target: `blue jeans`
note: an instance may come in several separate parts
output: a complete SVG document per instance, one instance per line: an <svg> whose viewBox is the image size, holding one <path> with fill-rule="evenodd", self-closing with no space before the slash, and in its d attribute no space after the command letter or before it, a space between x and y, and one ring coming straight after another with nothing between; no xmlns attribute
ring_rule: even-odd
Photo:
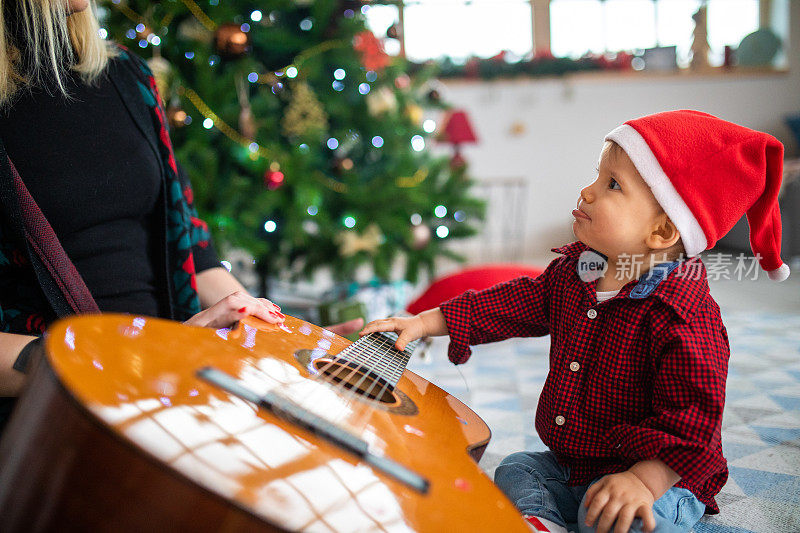
<svg viewBox="0 0 800 533"><path fill-rule="evenodd" d="M507 456L495 470L495 482L524 515L532 515L549 520L570 530L582 533L594 532L596 528L585 526L586 508L583 504L585 494L591 483L579 486L568 486L569 469L558 462L553 451L541 452L518 452ZM687 489L673 487L654 503L653 512L656 522L655 533L689 532L705 513L705 506ZM635 518L630 531L638 533L642 531L642 520Z"/></svg>

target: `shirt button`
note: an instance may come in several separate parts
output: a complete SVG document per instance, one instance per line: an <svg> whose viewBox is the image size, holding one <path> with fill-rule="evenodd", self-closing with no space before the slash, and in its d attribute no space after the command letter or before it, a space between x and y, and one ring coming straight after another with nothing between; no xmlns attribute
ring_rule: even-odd
<svg viewBox="0 0 800 533"><path fill-rule="evenodd" d="M565 423L565 418L562 416L560 415L555 417L555 423L560 426L564 425Z"/></svg>
<svg viewBox="0 0 800 533"><path fill-rule="evenodd" d="M580 365L578 362L574 361L570 363L570 370L574 372L578 371L580 369Z"/></svg>
<svg viewBox="0 0 800 533"><path fill-rule="evenodd" d="M597 316L597 311L594 309L590 309L587 313L588 318L593 319Z"/></svg>

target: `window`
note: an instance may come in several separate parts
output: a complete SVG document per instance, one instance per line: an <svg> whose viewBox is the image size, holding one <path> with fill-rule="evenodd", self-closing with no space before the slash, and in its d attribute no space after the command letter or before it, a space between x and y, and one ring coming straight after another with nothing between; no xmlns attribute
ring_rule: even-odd
<svg viewBox="0 0 800 533"><path fill-rule="evenodd" d="M447 56L457 60L464 60L472 56L487 58L505 50L520 58L531 51L533 39L532 32L532 16L530 0L407 0L403 3L405 51L408 58L413 61L420 61ZM398 18L396 6L373 6L366 11L368 23L379 36L384 33L376 31L376 27L385 31L388 26L385 21L390 10L394 10L394 16Z"/></svg>
<svg viewBox="0 0 800 533"><path fill-rule="evenodd" d="M704 2L700 0L550 0L551 51L557 56L579 57L587 52L598 53L626 50L638 50L660 46L677 46L678 64L685 67L689 62L692 39L695 25L692 16ZM707 0L707 28L711 64L722 65L725 45L736 47L744 37L758 28L759 16L759 0Z"/></svg>
<svg viewBox="0 0 800 533"><path fill-rule="evenodd" d="M548 32L550 49L554 56L578 58L586 54L622 51L638 51L659 46L676 46L678 65L688 66L695 24L692 15L703 5L707 5L707 33L711 65L722 65L725 46L737 47L744 37L759 28L759 18L766 15L760 11L761 0L549 0L549 17L542 31L542 21L534 21L533 13L548 13L548 0L374 0L362 9L370 28L379 36L385 35L388 28L395 24L402 24L404 51L408 59L419 62L447 56L459 63L472 56L487 58L504 51L510 52L509 61L518 60L531 53L534 47L534 27L539 28L546 48ZM771 7L770 26L787 42L788 0L773 0L763 5ZM400 41L389 40L385 43L390 54L401 54Z"/></svg>

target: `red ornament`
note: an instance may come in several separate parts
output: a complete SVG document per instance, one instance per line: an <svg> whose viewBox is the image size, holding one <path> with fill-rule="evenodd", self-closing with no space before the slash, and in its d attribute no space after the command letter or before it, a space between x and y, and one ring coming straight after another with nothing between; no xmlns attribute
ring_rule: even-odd
<svg viewBox="0 0 800 533"><path fill-rule="evenodd" d="M283 185L284 181L284 174L278 170L274 170L268 169L264 175L264 185L270 190L275 190L279 188Z"/></svg>
<svg viewBox="0 0 800 533"><path fill-rule="evenodd" d="M472 79L478 78L480 74L480 59L476 57L471 57L473 58L468 59L464 67L465 77Z"/></svg>
<svg viewBox="0 0 800 533"><path fill-rule="evenodd" d="M360 52L362 64L366 69L378 72L382 70L391 63L391 59L385 52L381 42L371 31L367 30L355 35L353 42L353 46L356 51Z"/></svg>
<svg viewBox="0 0 800 533"><path fill-rule="evenodd" d="M405 74L402 74L395 79L395 85L398 89L402 90L406 89L410 86L411 82L409 76Z"/></svg>
<svg viewBox="0 0 800 533"><path fill-rule="evenodd" d="M613 62L613 67L620 70L630 70L632 67L633 54L623 51L617 52L616 57Z"/></svg>

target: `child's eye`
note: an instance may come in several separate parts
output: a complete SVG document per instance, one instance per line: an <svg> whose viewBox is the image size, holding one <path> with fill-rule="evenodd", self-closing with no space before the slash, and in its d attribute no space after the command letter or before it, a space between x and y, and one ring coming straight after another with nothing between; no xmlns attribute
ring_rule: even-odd
<svg viewBox="0 0 800 533"><path fill-rule="evenodd" d="M610 178L609 187L610 189L615 190L620 190L621 186L619 184L614 178Z"/></svg>

